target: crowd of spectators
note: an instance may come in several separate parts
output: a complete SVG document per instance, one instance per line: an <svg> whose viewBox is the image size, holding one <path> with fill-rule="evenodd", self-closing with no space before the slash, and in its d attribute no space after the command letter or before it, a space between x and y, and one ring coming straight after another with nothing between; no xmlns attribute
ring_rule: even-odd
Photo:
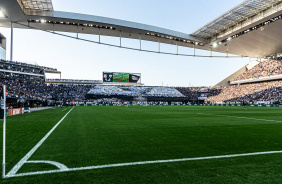
<svg viewBox="0 0 282 184"><path fill-rule="evenodd" d="M197 92L203 87L175 87L175 89L176 89L181 93L186 96L189 100L189 101L194 102L198 101L198 94Z"/></svg>
<svg viewBox="0 0 282 184"><path fill-rule="evenodd" d="M48 84L41 80L37 80L36 76L30 75L18 74L17 72L27 72L36 73L36 71L43 72L38 68L34 70L31 66L25 67L19 65L25 65L21 63L0 60L0 70L18 71L16 72L6 72L0 71L0 85L7 85L8 98L14 99L18 102L34 101L45 102L61 102L65 103L78 102L86 102L108 104L128 103L130 101L149 101L154 102L158 101L173 102L188 102L196 103L203 100L207 103L238 102L249 101L249 102L262 101L275 102L282 101L282 81L276 81L239 85L235 85L227 87L210 88L198 87L167 87L145 86L132 86L110 85L98 85L76 84ZM267 60L259 64L252 69L237 77L236 80L241 80L249 78L255 78L282 74L282 60Z"/></svg>
<svg viewBox="0 0 282 184"><path fill-rule="evenodd" d="M46 96L47 94L48 96L48 97L57 101L70 102L76 101L80 102L85 100L86 95L93 86L91 85L87 85L67 84L51 84L49 85L43 84L44 86L43 88L39 88L38 91L41 94Z"/></svg>
<svg viewBox="0 0 282 184"><path fill-rule="evenodd" d="M41 102L52 101L61 101L66 102L79 101L83 101L85 98L85 96L92 86L88 85L74 85L70 84L64 85L60 84L52 84L50 85L43 83L25 81L11 80L5 80L1 79L0 81L0 85L5 85L7 86L8 98L15 99L21 99L24 101L31 101L29 100Z"/></svg>
<svg viewBox="0 0 282 184"><path fill-rule="evenodd" d="M219 88L212 90L212 91L209 96L205 101L209 103L235 102L239 102L241 103L244 101L253 102L251 103L258 101L263 101L267 102L274 103L278 101L282 102L282 81L271 81L273 82L268 82L249 84L239 85L235 85L227 87Z"/></svg>
<svg viewBox="0 0 282 184"><path fill-rule="evenodd" d="M236 85L225 87L218 87L210 90L210 93L208 97L204 102L211 103L237 103L235 102L242 103L243 101L247 101L253 103L261 101L272 103L281 102L282 100L282 81L277 81L263 82L255 83L240 85ZM253 79L271 76L282 75L282 59L279 58L274 60L266 60L260 63L251 69L247 71L233 80L234 81L244 80L249 79Z"/></svg>
<svg viewBox="0 0 282 184"><path fill-rule="evenodd" d="M18 80L27 81L40 82L44 82L44 76L35 76L23 74L12 73L2 72L0 70L0 79L9 80Z"/></svg>
<svg viewBox="0 0 282 184"><path fill-rule="evenodd" d="M127 86L113 86L91 85L63 84L50 84L31 82L26 82L15 80L5 80L1 79L0 85L7 85L8 98L13 98L26 101L30 100L45 101L60 101L65 103L76 102L85 102L85 101L109 104L118 102L120 103L132 100L137 97L141 97L149 101L153 101L159 97L163 97L157 101L165 101L170 98L184 97L184 95L189 102L197 102L202 93L199 92L201 88L182 87L170 88L165 87ZM267 82L250 84L240 85L235 85L227 87L219 87L214 89L210 89L208 94L205 102L210 103L235 102L240 102L247 101L251 102L260 101L267 101L271 102L282 101L282 81L273 81L271 82ZM87 94L94 94L94 96L86 98ZM133 98L124 98L124 96L131 97ZM168 100L173 102L173 99Z"/></svg>
<svg viewBox="0 0 282 184"><path fill-rule="evenodd" d="M275 60L268 60L261 62L257 65L251 69L247 71L233 80L233 81L237 81L242 80L259 78L273 76L282 74L282 59L280 58L279 58Z"/></svg>
<svg viewBox="0 0 282 184"><path fill-rule="evenodd" d="M98 99L88 99L83 102L87 104L89 103L92 104L117 104L115 105L124 104L128 104L131 102L129 101L118 98L100 98Z"/></svg>
<svg viewBox="0 0 282 184"><path fill-rule="evenodd" d="M15 99L23 101L33 101L44 102L48 101L68 103L69 104L72 102L84 102L103 103L107 104L112 103L122 103L130 101L134 101L135 98L141 97L146 100L155 101L155 99L159 101L165 101L165 99L174 100L168 98L182 98L186 97L174 88L164 87L131 86L115 86L93 85L64 84L48 84L40 82L0 79L0 85L7 85L8 98Z"/></svg>
<svg viewBox="0 0 282 184"><path fill-rule="evenodd" d="M39 102L42 104L43 104L47 105L51 103L51 101L43 96L42 96L35 91L36 83L28 83L30 85L26 85L27 83L20 83L19 81L15 80L5 80L1 79L0 82L0 84L1 86L6 85L7 95L7 102L15 104L14 107L18 106L22 106L26 105L29 106L33 103L35 102Z"/></svg>
<svg viewBox="0 0 282 184"><path fill-rule="evenodd" d="M32 81L37 82L44 82L45 78L44 71L43 67L29 64L17 62L12 61L0 60L0 77L1 79L16 80Z"/></svg>

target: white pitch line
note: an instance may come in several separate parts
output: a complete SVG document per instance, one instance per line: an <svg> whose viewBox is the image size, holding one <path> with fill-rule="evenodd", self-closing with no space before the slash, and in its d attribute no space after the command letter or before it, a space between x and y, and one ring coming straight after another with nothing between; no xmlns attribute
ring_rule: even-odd
<svg viewBox="0 0 282 184"><path fill-rule="evenodd" d="M221 115L210 114L200 113L196 113L202 115L208 115L206 116L210 115L213 116L226 117L237 118L242 119L246 119L255 120L262 121L275 122L282 123L282 121L271 120L265 119L252 118L246 117L235 116Z"/></svg>
<svg viewBox="0 0 282 184"><path fill-rule="evenodd" d="M40 160L33 160L35 161L31 160L33 161L27 161L24 163L39 163L50 164L55 166L60 170L68 170L68 168L63 164L56 162L52 161Z"/></svg>
<svg viewBox="0 0 282 184"><path fill-rule="evenodd" d="M6 176L6 177L10 177L16 174L17 172L22 166L32 155L42 144L50 135L57 127L65 118L72 110L74 108L71 108L69 112L52 128L36 145L17 163Z"/></svg>
<svg viewBox="0 0 282 184"><path fill-rule="evenodd" d="M181 162L187 161L204 160L216 159L225 158L244 157L247 156L264 155L271 154L277 154L282 153L282 149L281 151L277 151L259 152L250 153L238 154L227 155L213 156L206 157L186 158L178 159L160 160L150 161L132 162L126 163L112 164L104 165L92 166L75 168L71 168L64 170L54 170L44 171L32 172L16 174L7 176L8 177L16 177L32 175L39 175L43 174L56 173L73 171L90 170L108 168L118 167L131 166L141 165L154 164L164 163Z"/></svg>
<svg viewBox="0 0 282 184"><path fill-rule="evenodd" d="M68 109L68 107L66 107L66 108L62 110L62 112Z"/></svg>

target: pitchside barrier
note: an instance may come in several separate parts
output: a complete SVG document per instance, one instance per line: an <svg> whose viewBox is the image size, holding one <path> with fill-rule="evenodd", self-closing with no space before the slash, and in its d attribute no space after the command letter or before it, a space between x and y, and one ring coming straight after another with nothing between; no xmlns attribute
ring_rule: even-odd
<svg viewBox="0 0 282 184"><path fill-rule="evenodd" d="M169 105L172 106L232 106L244 106L241 104L168 104ZM76 106L126 106L130 105L133 106L130 104L76 104ZM263 105L255 104L249 104L246 106L251 107L282 107L282 105L278 105L278 106L274 104L261 104ZM141 105L137 104L139 105L132 105L135 106L159 106L159 104L153 104ZM166 104L162 104L162 106L168 106Z"/></svg>
<svg viewBox="0 0 282 184"><path fill-rule="evenodd" d="M30 107L26 107L24 108L17 108L9 109L8 112L8 116L12 116L26 113L30 113Z"/></svg>

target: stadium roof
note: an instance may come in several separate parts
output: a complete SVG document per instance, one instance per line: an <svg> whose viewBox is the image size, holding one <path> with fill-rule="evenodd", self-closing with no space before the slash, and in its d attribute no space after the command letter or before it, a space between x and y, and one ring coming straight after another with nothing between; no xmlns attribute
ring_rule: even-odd
<svg viewBox="0 0 282 184"><path fill-rule="evenodd" d="M247 19L250 19L256 15L272 7L277 6L280 2L281 4L282 0L246 0L241 3L230 10L226 12L192 33L194 36L206 39L209 39L222 31L232 27Z"/></svg>
<svg viewBox="0 0 282 184"><path fill-rule="evenodd" d="M51 0L0 0L0 27L11 27L11 22L13 22L13 27L18 28L27 28L53 32L66 32L92 34L137 39L187 47L212 51L243 56L260 57L271 56L282 52L282 36L281 32L282 28L281 20L282 10L282 0L246 0L196 31L191 34L183 33L154 26L127 21L104 17L67 12L55 11Z"/></svg>
<svg viewBox="0 0 282 184"><path fill-rule="evenodd" d="M23 7L26 11L38 10L45 11L53 11L53 7L52 2L51 0L22 0L18 1Z"/></svg>

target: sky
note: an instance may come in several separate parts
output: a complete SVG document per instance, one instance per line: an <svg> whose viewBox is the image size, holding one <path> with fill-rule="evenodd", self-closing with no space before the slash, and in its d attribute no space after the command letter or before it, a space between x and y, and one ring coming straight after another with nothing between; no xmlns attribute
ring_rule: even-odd
<svg viewBox="0 0 282 184"><path fill-rule="evenodd" d="M249 63L249 58L205 58L181 56L159 54L136 51L106 46L64 37L36 30L14 29L14 52L13 56L14 60L22 62L33 63L44 66L55 68L62 72L62 79L75 79L102 80L102 71L118 72L141 73L141 82L147 86L182 86L186 87L195 86L213 86L228 76ZM191 33L235 6L242 2L242 0L234 0L230 1L222 0L153 0L144 0L140 1L124 0L52 0L55 11L60 11L80 13L101 16L147 24L186 33ZM7 59L10 59L10 29L6 28L0 28L0 32L7 38ZM122 46L139 48L139 40L122 39ZM157 43L152 42L142 41L142 49L155 50L159 49ZM119 38L102 36L100 42L119 44ZM166 52L175 52L175 46L161 44L161 51ZM181 47L179 47L179 53L193 54L193 49ZM79 37L97 41L98 37L94 35L81 35ZM209 51L196 50L196 55L210 55ZM59 78L59 75L49 75L48 78ZM222 55L214 53L213 55Z"/></svg>

